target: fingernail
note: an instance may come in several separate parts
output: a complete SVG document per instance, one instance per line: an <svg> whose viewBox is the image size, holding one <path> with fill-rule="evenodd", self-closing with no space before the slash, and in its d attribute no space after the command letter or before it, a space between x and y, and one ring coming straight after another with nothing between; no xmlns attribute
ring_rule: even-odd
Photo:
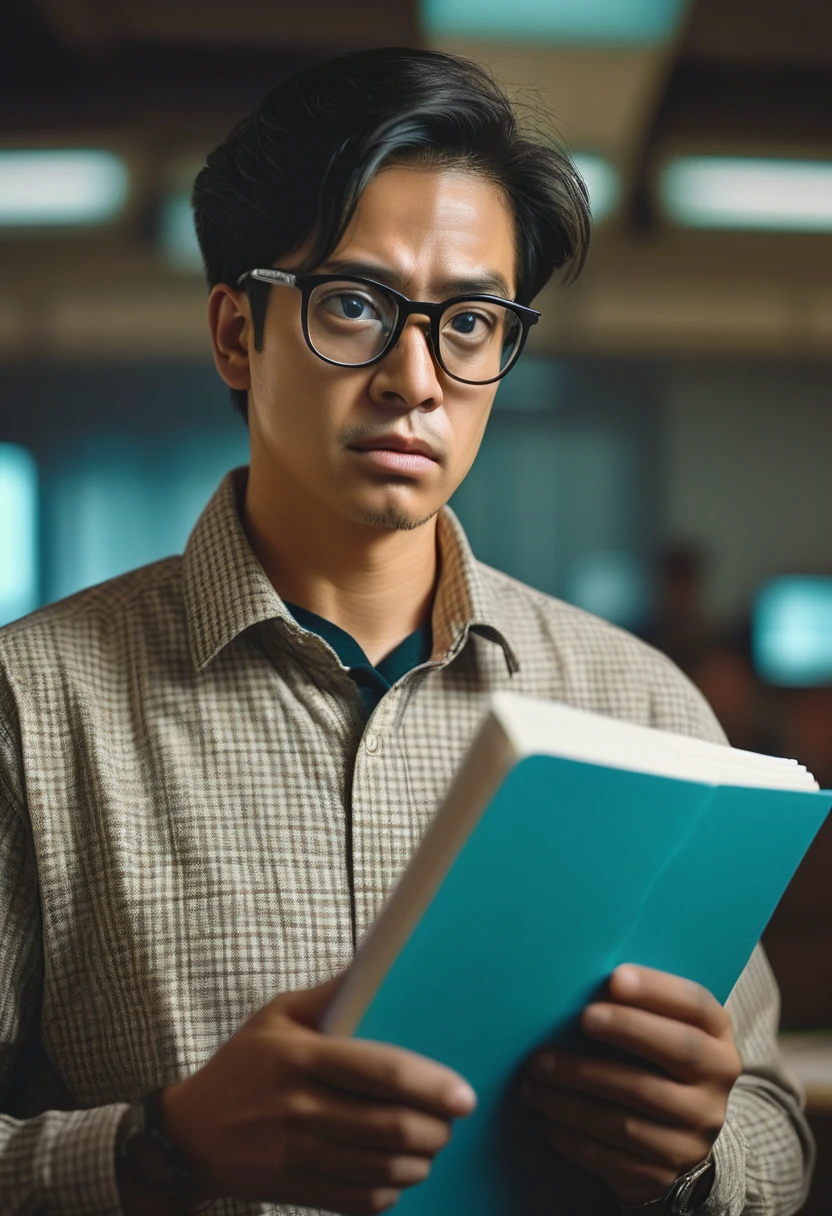
<svg viewBox="0 0 832 1216"><path fill-rule="evenodd" d="M639 985L639 978L638 973L635 968L628 965L620 965L615 971L616 981L619 987L623 986L624 989L629 992L635 992Z"/></svg>
<svg viewBox="0 0 832 1216"><path fill-rule="evenodd" d="M461 1082L452 1091L451 1098L453 1105L457 1108L461 1108L461 1113L469 1113L476 1107L477 1101L477 1097L475 1092L467 1083Z"/></svg>
<svg viewBox="0 0 832 1216"><path fill-rule="evenodd" d="M585 1010L583 1018L584 1025L590 1029L600 1029L608 1025L610 1021L610 1011L606 1008L602 1006L590 1006Z"/></svg>

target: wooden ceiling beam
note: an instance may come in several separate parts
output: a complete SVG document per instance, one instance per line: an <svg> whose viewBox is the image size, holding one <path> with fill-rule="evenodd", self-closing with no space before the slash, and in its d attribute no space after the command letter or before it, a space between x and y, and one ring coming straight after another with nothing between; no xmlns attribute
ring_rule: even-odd
<svg viewBox="0 0 832 1216"><path fill-rule="evenodd" d="M214 46L230 49L252 47L303 47L322 43L352 46L419 43L418 0L363 0L358 4L347 4L340 0L317 0L313 3L237 0L231 5L221 0L105 0L32 0L55 33L70 48L87 51L119 45Z"/></svg>
<svg viewBox="0 0 832 1216"><path fill-rule="evenodd" d="M658 219L653 196L652 180L657 163L670 155L686 153L807 157L824 157L832 154L832 7L827 0L795 0L796 10L775 0L695 0L690 10L676 61L650 126L646 130L642 152L624 209L625 223L633 235L648 236L655 233ZM812 53L812 40L825 31L822 53ZM807 25L798 29L802 15Z"/></svg>
<svg viewBox="0 0 832 1216"><path fill-rule="evenodd" d="M33 7L39 11L56 38L66 46L77 52L87 53L100 51L112 42L111 22L113 9L101 9L91 0L32 0Z"/></svg>
<svg viewBox="0 0 832 1216"><path fill-rule="evenodd" d="M704 147L732 143L739 148L767 148L787 154L795 147L814 148L820 156L832 152L832 66L809 68L786 64L731 64L686 57L679 63L667 90L654 137L655 142L699 141Z"/></svg>

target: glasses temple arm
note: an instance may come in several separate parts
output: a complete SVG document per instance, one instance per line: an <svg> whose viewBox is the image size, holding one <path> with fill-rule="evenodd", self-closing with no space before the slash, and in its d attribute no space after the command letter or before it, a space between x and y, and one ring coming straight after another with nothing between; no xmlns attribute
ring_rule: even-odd
<svg viewBox="0 0 832 1216"><path fill-rule="evenodd" d="M242 286L246 279L253 279L275 285L283 285L292 287L296 286L296 275L274 269L258 268L241 274L237 280L237 285Z"/></svg>

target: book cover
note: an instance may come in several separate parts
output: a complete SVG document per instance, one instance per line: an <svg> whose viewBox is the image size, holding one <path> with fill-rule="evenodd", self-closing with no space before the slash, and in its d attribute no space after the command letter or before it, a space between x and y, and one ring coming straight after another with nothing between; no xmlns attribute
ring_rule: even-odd
<svg viewBox="0 0 832 1216"><path fill-rule="evenodd" d="M724 1003L803 855L832 805L832 792L715 785L532 753L510 766L367 1005L353 1031L358 1037L398 1044L456 1069L478 1092L478 1107L470 1117L456 1121L451 1142L437 1157L428 1181L403 1193L396 1209L406 1216L535 1215L556 1210L578 1183L566 1168L558 1179L551 1148L536 1143L536 1127L513 1093L520 1068L535 1047L573 1033L577 1016L620 962L636 962L697 980ZM337 1030L337 1001L324 1027Z"/></svg>

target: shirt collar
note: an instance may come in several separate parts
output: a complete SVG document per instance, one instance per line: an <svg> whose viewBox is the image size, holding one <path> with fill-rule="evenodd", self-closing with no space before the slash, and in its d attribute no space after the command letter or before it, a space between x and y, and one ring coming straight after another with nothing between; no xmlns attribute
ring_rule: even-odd
<svg viewBox="0 0 832 1216"><path fill-rule="evenodd" d="M184 555L183 590L191 656L196 670L202 670L236 637L252 625L280 617L298 628L252 550L241 521L243 499L248 473L246 466L228 472L202 512L188 540Z"/></svg>
<svg viewBox="0 0 832 1216"><path fill-rule="evenodd" d="M440 562L440 574L434 603L432 619L434 644L432 659L458 652L466 642L470 630L501 646L510 676L519 670L519 661L509 639L507 628L494 589L483 576L483 568L473 555L462 525L452 510L446 506L439 513L437 524L437 540Z"/></svg>
<svg viewBox="0 0 832 1216"><path fill-rule="evenodd" d="M302 631L266 575L252 549L242 525L242 503L249 469L243 466L227 474L201 514L189 538L184 554L183 591L191 656L196 670L203 670L234 638L253 625L276 618L285 621L291 634ZM501 645L511 675L520 667L507 636L493 589L487 584L456 516L447 506L440 511L437 526L440 573L432 617L434 662L454 656L465 644L470 630Z"/></svg>

